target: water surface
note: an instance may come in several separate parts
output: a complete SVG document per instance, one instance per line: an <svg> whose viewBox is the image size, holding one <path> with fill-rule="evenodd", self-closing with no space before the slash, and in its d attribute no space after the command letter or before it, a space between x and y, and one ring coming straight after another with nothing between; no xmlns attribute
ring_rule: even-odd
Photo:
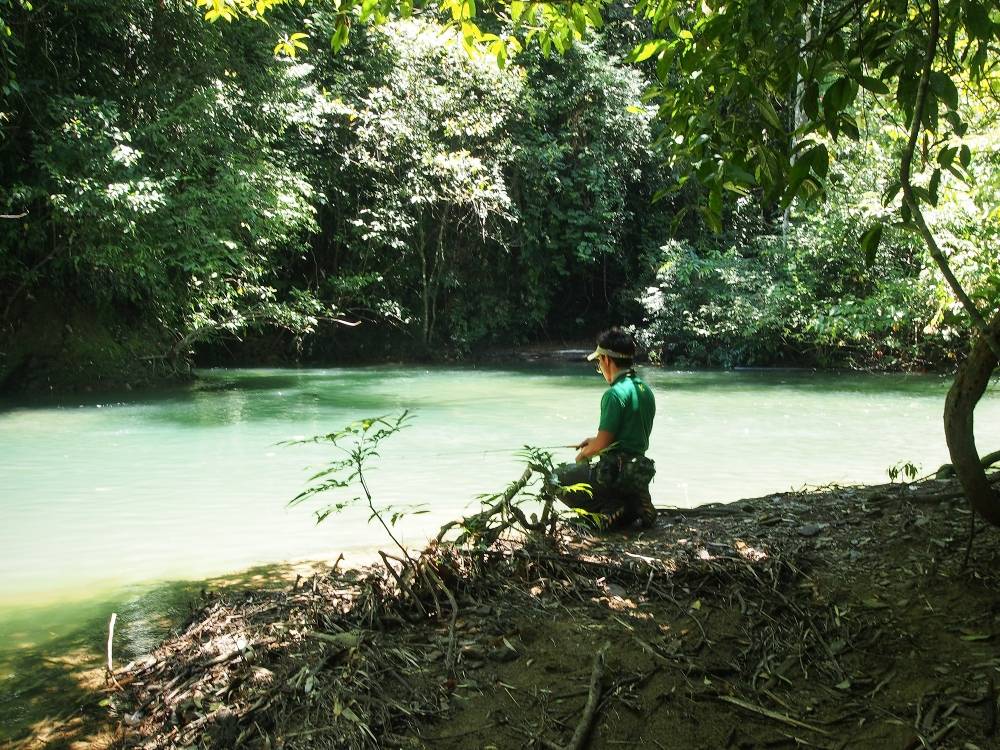
<svg viewBox="0 0 1000 750"><path fill-rule="evenodd" d="M569 444L594 433L602 380L583 366L517 371L393 368L207 371L201 388L115 399L12 404L0 414L0 582L0 608L84 598L134 582L207 576L263 562L361 552L383 542L382 530L367 523L368 510L360 506L315 525L309 507L287 508L285 502L305 487L309 471L335 455L327 446L280 446L281 441L332 431L352 420L409 409L414 415L412 426L387 441L368 477L378 505L424 504L428 513L402 521L401 534L415 544L441 523L470 508L477 496L498 490L520 473L518 446ZM930 471L947 459L940 419L947 380L924 376L845 376L764 372L650 372L645 373L659 400L650 453L659 467L652 491L655 504L688 506L703 502L750 497L809 484L885 481L888 466L909 460ZM981 446L1000 446L1000 401L992 393L976 412ZM572 460L573 450L555 449L558 459Z"/></svg>

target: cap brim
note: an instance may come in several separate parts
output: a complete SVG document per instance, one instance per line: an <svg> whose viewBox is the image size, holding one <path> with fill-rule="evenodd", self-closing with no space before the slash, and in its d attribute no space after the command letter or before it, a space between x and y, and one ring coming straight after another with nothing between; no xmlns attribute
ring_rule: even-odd
<svg viewBox="0 0 1000 750"><path fill-rule="evenodd" d="M592 361L596 359L600 354L599 350L595 350L595 351L586 357L587 361Z"/></svg>

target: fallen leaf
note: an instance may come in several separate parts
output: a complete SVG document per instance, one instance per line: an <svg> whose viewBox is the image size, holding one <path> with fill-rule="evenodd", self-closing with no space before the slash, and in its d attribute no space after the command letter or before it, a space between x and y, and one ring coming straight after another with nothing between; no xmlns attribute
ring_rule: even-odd
<svg viewBox="0 0 1000 750"><path fill-rule="evenodd" d="M862 604L865 608L872 609L886 609L890 607L890 605L881 601L874 597L869 597L862 600Z"/></svg>

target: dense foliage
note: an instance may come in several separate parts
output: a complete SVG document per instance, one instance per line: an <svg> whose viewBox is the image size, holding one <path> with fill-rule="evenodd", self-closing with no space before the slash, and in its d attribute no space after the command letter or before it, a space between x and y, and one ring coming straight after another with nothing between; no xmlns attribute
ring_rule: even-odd
<svg viewBox="0 0 1000 750"><path fill-rule="evenodd" d="M0 232L0 382L13 386L56 371L87 382L155 365L172 372L201 355L226 356L237 338L251 355L281 358L445 354L516 342L585 337L611 321L634 322L655 360L682 365L812 364L896 368L941 366L964 348L970 324L912 225L895 183L916 93L908 88L920 67L920 29L884 13L885 24L840 17L844 8L773 3L768 14L725 12L714 4L637 6L511 4L502 16L471 24L474 4L441 4L455 24L444 30L426 17L368 27L345 19L388 21L398 3L341 3L338 10L284 3L144 2L114 7L91 0L68 5L1 2L0 206ZM996 240L997 144L991 113L994 23L969 2L965 17L945 6L952 52L968 61L937 64L932 87L940 112L927 118L917 195L963 286L983 310L995 309L1000 293ZM738 77L719 88L726 61L744 48L747 67L767 69L762 82ZM266 11L269 23L204 23L205 10L217 17ZM859 64L845 60L853 42L867 53Z"/></svg>
<svg viewBox="0 0 1000 750"><path fill-rule="evenodd" d="M786 223L762 221L759 206L747 197L736 202L724 233L672 241L664 246L656 282L646 290L644 324L637 329L655 359L669 363L721 366L785 363L891 369L934 368L956 360L967 345L968 320L936 269L919 238L897 227L888 227L871 257L861 250L864 231L887 215L881 199L893 175L890 143L844 144L830 168L829 201L805 208L797 205ZM1000 216L990 211L999 173L996 145L983 148L980 161L972 166L972 187L951 181L931 215L962 282L986 308L999 299L1000 255L990 251L996 241Z"/></svg>
<svg viewBox="0 0 1000 750"><path fill-rule="evenodd" d="M188 4L140 4L123 10L85 2L70 7L14 8L10 19L19 51L3 103L2 212L28 215L0 223L0 287L4 304L3 374L21 374L24 365L76 366L71 378L101 378L101 363L120 368L130 360L183 366L200 342L287 332L276 340L280 356L294 356L304 335L323 327L325 336L311 342L314 353L363 349L375 341L399 351L459 351L510 338L522 341L584 321L593 326L618 313L641 253L658 241L636 217L649 211L653 158L648 110L638 105L643 79L595 47L581 47L563 62L525 55L522 64L500 69L492 59L472 60L459 45L442 45L438 27L410 21L356 37L348 53L274 60L262 26L208 26ZM362 328L338 331L337 321L365 321ZM321 30L331 22L320 16L309 19Z"/></svg>
<svg viewBox="0 0 1000 750"><path fill-rule="evenodd" d="M273 66L259 29L211 29L183 6L150 3L119 8L96 2L79 2L70 7L48 5L15 14L10 21L18 40L17 88L3 99L3 212L27 214L0 224L0 279L7 332L23 327L29 340L20 347L36 357L78 353L82 337L109 330L107 349L81 354L88 359L113 357L118 344L129 343L126 357L157 356L179 361L194 342L220 331L240 331L270 322L300 331L312 326L325 309L306 289L287 290L280 270L290 256L301 252L314 225L313 188L290 164L284 151L293 136L292 105L300 99L297 86L286 70ZM84 327L87 331L32 350L39 318L43 328Z"/></svg>

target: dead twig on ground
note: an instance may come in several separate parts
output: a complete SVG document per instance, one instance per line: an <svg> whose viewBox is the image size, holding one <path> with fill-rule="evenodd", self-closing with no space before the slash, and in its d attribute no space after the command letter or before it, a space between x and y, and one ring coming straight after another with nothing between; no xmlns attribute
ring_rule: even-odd
<svg viewBox="0 0 1000 750"><path fill-rule="evenodd" d="M585 746L595 719L597 707L601 696L601 682L605 669L605 660L607 651L610 646L610 642L605 642L595 655L587 701L580 719L569 743L565 746L565 750L582 750Z"/></svg>
<svg viewBox="0 0 1000 750"><path fill-rule="evenodd" d="M743 709L788 725L808 730L828 737L830 733L820 728L779 713L751 703L735 697L726 695L717 695L717 699L739 707Z"/></svg>

